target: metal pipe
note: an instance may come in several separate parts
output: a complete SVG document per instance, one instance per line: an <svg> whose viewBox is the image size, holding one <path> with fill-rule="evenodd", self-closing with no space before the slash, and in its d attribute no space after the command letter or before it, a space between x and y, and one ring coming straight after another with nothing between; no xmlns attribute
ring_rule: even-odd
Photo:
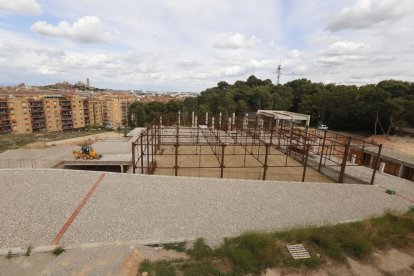
<svg viewBox="0 0 414 276"><path fill-rule="evenodd" d="M378 167L378 164L380 160L380 157L383 145L381 145L383 144L379 145L379 147L375 161L374 169L373 172L372 177L370 183L372 186L374 183L376 171Z"/></svg>
<svg viewBox="0 0 414 276"><path fill-rule="evenodd" d="M306 171L308 158L309 153L310 145L307 145L306 150L306 154L304 162L304 165L302 178L302 182L305 182Z"/></svg>
<svg viewBox="0 0 414 276"><path fill-rule="evenodd" d="M322 148L319 165L318 169L319 173L321 170L322 162L324 151L325 144L327 132L327 130L324 130L324 136L322 146Z"/></svg>
<svg viewBox="0 0 414 276"><path fill-rule="evenodd" d="M346 165L348 154L352 137L349 137L348 139L348 143L346 144L343 156L341 167L341 169L338 182L341 183L343 183L343 181Z"/></svg>
<svg viewBox="0 0 414 276"><path fill-rule="evenodd" d="M132 142L132 162L133 174L135 174L136 165L135 162L135 142Z"/></svg>

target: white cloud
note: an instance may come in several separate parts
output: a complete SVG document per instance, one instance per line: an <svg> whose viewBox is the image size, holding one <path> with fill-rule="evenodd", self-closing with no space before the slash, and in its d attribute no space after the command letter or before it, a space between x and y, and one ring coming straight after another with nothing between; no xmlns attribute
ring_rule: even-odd
<svg viewBox="0 0 414 276"><path fill-rule="evenodd" d="M391 24L410 14L414 10L414 6L412 0L359 0L354 6L343 9L340 13L336 15L332 22L327 27L327 29L334 32L345 29L362 29L374 27L380 25Z"/></svg>
<svg viewBox="0 0 414 276"><path fill-rule="evenodd" d="M228 32L230 33L223 33L219 34L215 41L213 43L213 47L215 48L224 49L228 49L247 48L256 47L260 42L261 41L254 36L254 35L249 38L247 38L244 34Z"/></svg>
<svg viewBox="0 0 414 276"><path fill-rule="evenodd" d="M101 42L109 42L112 38L113 35L109 32L103 30L103 26L101 21L99 17L93 16L86 16L81 18L72 24L66 21L62 21L56 26L51 25L44 21L39 21L33 24L31 27L32 30L42 35L67 38L74 41L86 43Z"/></svg>
<svg viewBox="0 0 414 276"><path fill-rule="evenodd" d="M8 12L27 15L40 15L41 13L41 9L40 5L35 1L37 0L0 0L0 11L4 9L7 13Z"/></svg>
<svg viewBox="0 0 414 276"><path fill-rule="evenodd" d="M332 43L324 53L325 55L334 56L338 56L351 55L360 54L369 47L364 43L358 43L350 41L339 41Z"/></svg>
<svg viewBox="0 0 414 276"><path fill-rule="evenodd" d="M329 64L334 64L338 65L343 64L349 62L362 61L366 61L369 59L367 51L369 47L363 43L358 43L350 41L338 41L333 43L326 49L322 51L320 56L317 61L318 63Z"/></svg>
<svg viewBox="0 0 414 276"><path fill-rule="evenodd" d="M298 50L294 49L294 50L289 51L288 56L291 58L295 59L299 58L302 54L303 53Z"/></svg>
<svg viewBox="0 0 414 276"><path fill-rule="evenodd" d="M107 0L105 6L99 0L38 0L25 2L40 3L44 16L35 20L31 32L27 32L27 20L17 21L17 17L9 17L4 5L15 5L19 0L0 0L4 12L0 10L0 74L6 83L21 82L36 84L46 84L65 80L72 82L89 77L98 87L201 91L223 80L230 83L253 74L262 79L276 79L276 66L282 61L282 83L298 76L309 78L313 81L361 82L352 76L364 75L363 80L375 80L387 76L411 80L414 75L413 56L414 17L405 16L413 11L409 4L414 0L391 1L387 0L368 1L348 0L327 1L323 0L308 1L304 0L279 1L263 0L259 6L255 1L242 0L238 2L227 0L195 1ZM84 44L75 42L108 42L112 43L103 45L96 43ZM347 30L334 32L326 26L339 30ZM380 76L375 75L379 70L384 74ZM46 37L54 37L60 39L43 39Z"/></svg>
<svg viewBox="0 0 414 276"><path fill-rule="evenodd" d="M186 59L182 59L177 62L176 65L183 68L190 69L194 68L200 65L199 62L198 62L194 60L185 58Z"/></svg>

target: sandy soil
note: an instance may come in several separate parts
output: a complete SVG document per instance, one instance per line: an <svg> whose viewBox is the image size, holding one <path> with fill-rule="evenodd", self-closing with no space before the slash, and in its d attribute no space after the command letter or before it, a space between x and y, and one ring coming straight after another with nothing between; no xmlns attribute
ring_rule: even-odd
<svg viewBox="0 0 414 276"><path fill-rule="evenodd" d="M52 146L69 145L74 145L78 146L82 144L87 143L89 144L106 138L110 138L123 136L123 134L122 133L114 132L104 132L106 133L102 133L90 135L79 137L61 140L45 142L39 142L33 143L26 145L21 148L28 149L40 149Z"/></svg>
<svg viewBox="0 0 414 276"><path fill-rule="evenodd" d="M386 275L413 275L414 271L413 267L414 263L414 250L412 249L405 251L398 249L389 249L387 250L374 252L372 256L364 260L358 261L347 257L348 264L337 264L330 262L314 270L286 269L270 269L266 271L265 275L269 276L284 275L310 275L314 276L321 275L379 275L377 276Z"/></svg>
<svg viewBox="0 0 414 276"><path fill-rule="evenodd" d="M197 147L197 156L195 146L183 146L178 149L180 154L178 162L179 169L178 176L207 177L211 177L220 178L220 164L209 146L201 146L201 153L206 155L200 155L200 147ZM225 152L223 178L234 179L246 179L261 180L263 175L263 166L253 156L248 153L245 156L245 150L240 146L227 146ZM275 149L271 148L268 158L268 168L266 180L291 181L302 181L303 165ZM162 146L163 154L157 156L157 168L154 173L156 175L174 175L174 171L173 167L175 163L174 147L170 146ZM332 180L309 167L307 167L306 174L305 180L309 182L333 182ZM256 153L261 150L259 160L264 163L265 152L263 152L264 148L249 147L250 151Z"/></svg>
<svg viewBox="0 0 414 276"><path fill-rule="evenodd" d="M8 259L3 256L0 257L0 275L17 275L21 276L44 275L74 275L78 276L97 275L111 275L136 276L138 272L138 266L144 259L148 259L152 261L163 260L184 259L188 257L184 254L170 250L140 246L120 245L113 245L87 248L71 249L67 250L62 254L56 257L51 253L35 253L29 257L23 256L15 257Z"/></svg>
<svg viewBox="0 0 414 276"><path fill-rule="evenodd" d="M79 150L79 146L86 143L90 144L103 139L108 138L119 137L123 135L122 133L114 132L107 132L91 135L55 141L32 143L18 149L9 150L2 153L0 153L0 168L49 168L53 167L62 160L68 160L73 159L72 152L74 150Z"/></svg>
<svg viewBox="0 0 414 276"><path fill-rule="evenodd" d="M375 136L371 136L365 139L366 141L378 143L379 144L383 144L384 148L395 150L401 152L408 154L414 155L414 138L412 137L407 137L391 136L387 139L385 135L379 135Z"/></svg>

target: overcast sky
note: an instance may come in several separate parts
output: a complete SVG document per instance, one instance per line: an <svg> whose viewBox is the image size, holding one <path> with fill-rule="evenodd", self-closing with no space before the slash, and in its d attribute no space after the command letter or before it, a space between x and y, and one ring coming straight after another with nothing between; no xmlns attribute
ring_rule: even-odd
<svg viewBox="0 0 414 276"><path fill-rule="evenodd" d="M0 0L0 83L7 84L25 83L36 85L67 81L72 83L89 77L93 86L105 88L163 90L170 91L200 91L212 86L222 80L232 83L253 74L262 79L271 79L275 84L277 64L282 63L281 83L304 77L313 81L358 84L374 83L384 79L414 80L414 0L295 0L157 0Z"/></svg>

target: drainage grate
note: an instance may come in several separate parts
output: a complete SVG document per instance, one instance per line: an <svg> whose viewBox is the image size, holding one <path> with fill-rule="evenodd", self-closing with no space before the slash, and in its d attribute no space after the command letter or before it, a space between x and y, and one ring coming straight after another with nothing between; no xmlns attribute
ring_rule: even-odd
<svg viewBox="0 0 414 276"><path fill-rule="evenodd" d="M287 248L290 253L294 259L303 259L312 257L309 254L302 244L296 244L294 245L287 245Z"/></svg>

